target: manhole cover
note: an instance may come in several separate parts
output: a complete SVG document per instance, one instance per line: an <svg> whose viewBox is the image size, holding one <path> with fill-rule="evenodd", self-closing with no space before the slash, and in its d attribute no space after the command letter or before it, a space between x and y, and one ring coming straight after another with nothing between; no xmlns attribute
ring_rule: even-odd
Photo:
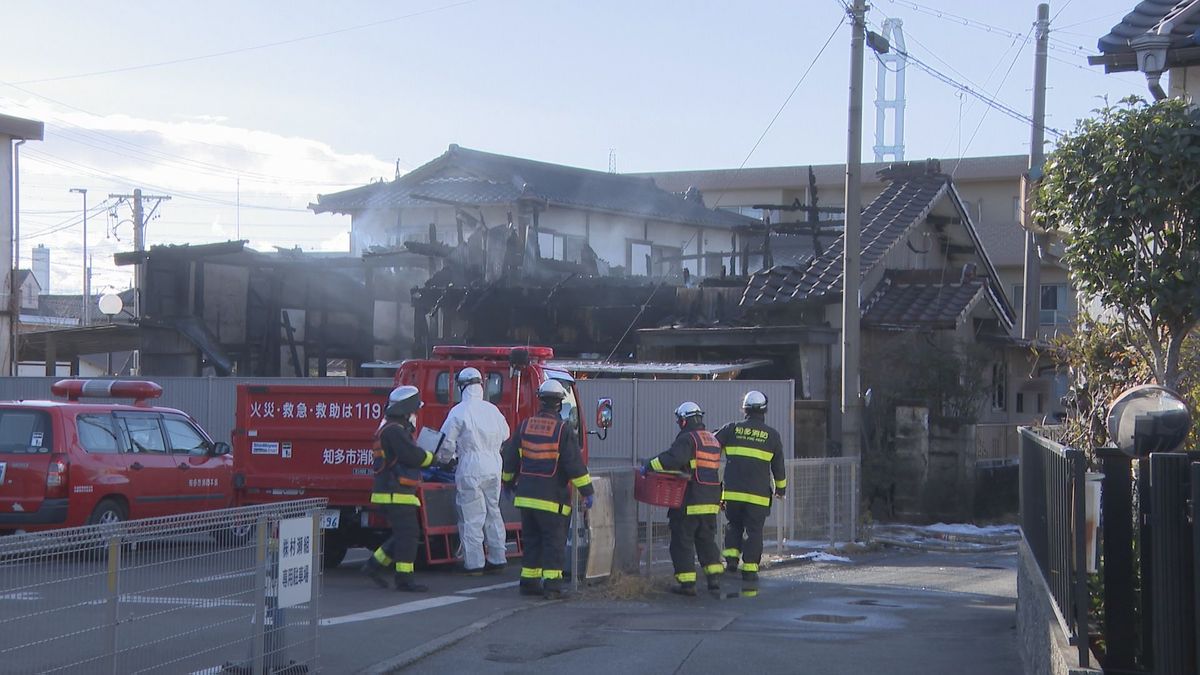
<svg viewBox="0 0 1200 675"><path fill-rule="evenodd" d="M864 599L850 602L849 604L867 606L879 607L896 608L902 607L899 605L882 602L878 600L870 599Z"/></svg>
<svg viewBox="0 0 1200 675"><path fill-rule="evenodd" d="M863 621L868 617L861 616L833 615L831 614L809 614L800 617L796 620L812 622L840 624L848 624Z"/></svg>

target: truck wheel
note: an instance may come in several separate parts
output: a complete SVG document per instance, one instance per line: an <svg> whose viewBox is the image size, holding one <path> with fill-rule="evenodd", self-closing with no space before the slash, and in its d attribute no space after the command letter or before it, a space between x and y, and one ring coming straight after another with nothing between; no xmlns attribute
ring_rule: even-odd
<svg viewBox="0 0 1200 675"><path fill-rule="evenodd" d="M119 523L128 519L128 515L124 506L119 502L113 499L104 499L97 506L87 520L87 524L91 525L106 524L114 524Z"/></svg>
<svg viewBox="0 0 1200 675"><path fill-rule="evenodd" d="M336 541L326 540L323 552L323 568L326 570L334 569L341 565L347 554L348 548L345 544Z"/></svg>

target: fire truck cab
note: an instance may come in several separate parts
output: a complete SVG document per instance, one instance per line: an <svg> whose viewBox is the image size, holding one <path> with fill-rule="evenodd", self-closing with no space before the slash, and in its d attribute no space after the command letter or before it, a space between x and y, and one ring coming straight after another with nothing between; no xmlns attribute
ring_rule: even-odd
<svg viewBox="0 0 1200 675"><path fill-rule="evenodd" d="M229 507L232 499L232 460L228 443L214 442L193 418L178 410L150 405L148 401L162 395L162 387L151 381L66 380L53 384L52 393L66 401L0 401L0 534L113 522ZM132 405L112 402L80 402L80 398L133 399Z"/></svg>

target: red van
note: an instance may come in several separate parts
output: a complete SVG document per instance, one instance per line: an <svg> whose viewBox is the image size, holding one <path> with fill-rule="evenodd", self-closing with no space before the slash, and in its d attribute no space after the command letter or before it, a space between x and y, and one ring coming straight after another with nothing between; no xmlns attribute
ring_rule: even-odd
<svg viewBox="0 0 1200 675"><path fill-rule="evenodd" d="M232 461L228 443L214 442L190 416L178 410L148 405L147 400L161 396L161 386L149 381L62 380L52 385L52 393L66 401L0 401L0 534L121 521L228 507L232 500ZM134 399L132 405L79 402L81 398Z"/></svg>

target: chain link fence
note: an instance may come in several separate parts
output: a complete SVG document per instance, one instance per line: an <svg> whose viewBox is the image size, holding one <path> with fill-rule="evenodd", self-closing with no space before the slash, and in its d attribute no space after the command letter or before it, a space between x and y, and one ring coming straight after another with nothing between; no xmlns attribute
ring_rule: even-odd
<svg viewBox="0 0 1200 675"><path fill-rule="evenodd" d="M304 673L317 671L321 538L318 520L325 501L314 499L2 537L0 543L0 671L7 673L239 673Z"/></svg>

